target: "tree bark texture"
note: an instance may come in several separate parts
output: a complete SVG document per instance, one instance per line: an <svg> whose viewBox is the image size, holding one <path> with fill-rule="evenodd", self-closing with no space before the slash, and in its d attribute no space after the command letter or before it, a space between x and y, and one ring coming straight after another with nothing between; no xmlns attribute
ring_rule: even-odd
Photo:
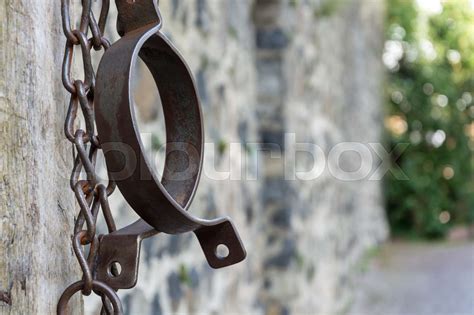
<svg viewBox="0 0 474 315"><path fill-rule="evenodd" d="M71 238L76 210L72 192L69 187L68 179L72 165L72 148L63 135L63 123L68 99L61 83L61 66L64 43L61 26L60 2L56 0L2 0L0 4L0 137L1 152L0 167L0 314L55 314L57 302L62 292L69 284L80 279L80 272L71 247ZM71 313L82 313L82 301L77 295L70 303Z"/></svg>

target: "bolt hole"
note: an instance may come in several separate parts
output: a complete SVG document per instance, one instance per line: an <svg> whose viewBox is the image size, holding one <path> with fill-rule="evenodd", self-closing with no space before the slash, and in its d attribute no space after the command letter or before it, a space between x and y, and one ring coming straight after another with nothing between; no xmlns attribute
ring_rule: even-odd
<svg viewBox="0 0 474 315"><path fill-rule="evenodd" d="M110 276L111 277L115 278L120 276L122 272L122 267L120 263L118 262L113 262L109 265L109 269L108 272Z"/></svg>
<svg viewBox="0 0 474 315"><path fill-rule="evenodd" d="M227 246L223 244L219 244L216 248L215 255L216 253L217 258L222 259L224 259L228 257L230 252Z"/></svg>

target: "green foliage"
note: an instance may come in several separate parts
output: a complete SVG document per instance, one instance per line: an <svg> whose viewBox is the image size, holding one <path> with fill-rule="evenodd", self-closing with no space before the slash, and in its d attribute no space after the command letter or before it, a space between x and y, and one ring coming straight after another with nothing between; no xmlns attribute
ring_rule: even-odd
<svg viewBox="0 0 474 315"><path fill-rule="evenodd" d="M163 144L157 134L152 134L151 142L152 148L155 151L160 151L158 150L162 149Z"/></svg>
<svg viewBox="0 0 474 315"><path fill-rule="evenodd" d="M442 1L443 11L436 13L428 13L418 8L414 0L389 0L386 34L387 40L384 55L384 61L390 71L386 89L387 116L386 123L388 141L392 147L400 143L410 143L409 147L396 162L410 179L405 181L398 180L392 175L387 176L386 187L388 215L394 234L428 238L443 237L453 224L472 224L474 220L474 65L474 8L470 0L456 0Z"/></svg>
<svg viewBox="0 0 474 315"><path fill-rule="evenodd" d="M218 151L220 155L223 155L225 152L228 146L228 144L225 140L221 139L220 141L219 139L218 146Z"/></svg>
<svg viewBox="0 0 474 315"><path fill-rule="evenodd" d="M181 283L185 285L191 285L191 279L188 268L183 264L182 263L179 267L179 278Z"/></svg>
<svg viewBox="0 0 474 315"><path fill-rule="evenodd" d="M317 18L329 17L336 13L347 1L345 0L324 0L318 7L314 12L314 16Z"/></svg>

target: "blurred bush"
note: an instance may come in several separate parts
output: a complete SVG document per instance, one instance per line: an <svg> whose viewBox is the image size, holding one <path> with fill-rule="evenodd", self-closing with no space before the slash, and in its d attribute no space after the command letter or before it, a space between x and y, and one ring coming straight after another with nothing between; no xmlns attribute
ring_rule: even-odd
<svg viewBox="0 0 474 315"><path fill-rule="evenodd" d="M466 0L437 1L433 0L389 0L387 7L388 12L385 49L383 60L389 71L386 89L387 116L385 120L388 140L392 148L396 148L392 154L392 160L401 168L395 168L385 181L388 214L393 234L411 237L436 238L443 237L453 225L470 224L474 221L474 102L474 1ZM408 177L403 180L402 172Z"/></svg>

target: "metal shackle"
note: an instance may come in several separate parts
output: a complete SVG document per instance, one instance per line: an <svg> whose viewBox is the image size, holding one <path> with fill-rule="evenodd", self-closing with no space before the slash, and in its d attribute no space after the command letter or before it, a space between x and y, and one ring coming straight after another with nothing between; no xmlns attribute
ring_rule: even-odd
<svg viewBox="0 0 474 315"><path fill-rule="evenodd" d="M103 56L98 69L95 90L96 103L95 110L97 129L111 179L115 181L126 201L143 220L109 235L131 235L140 240L158 232L177 234L193 231L198 238L207 260L211 267L220 268L240 262L245 258L246 253L237 231L229 218L219 218L211 220L196 218L187 212L197 188L203 163L204 133L200 103L193 77L187 65L177 50L160 30L161 22L156 0L137 0L133 2L124 0L116 0L119 11L118 27L123 37L109 48ZM166 132L166 155L163 175L160 181L154 172L151 163L147 160L134 111L133 95L131 89L133 67L138 57L142 59L152 74L160 95L164 116ZM230 250L226 257L218 256L216 250L218 245L224 245ZM115 287L125 286L123 282ZM109 260L117 259L111 256Z"/></svg>

